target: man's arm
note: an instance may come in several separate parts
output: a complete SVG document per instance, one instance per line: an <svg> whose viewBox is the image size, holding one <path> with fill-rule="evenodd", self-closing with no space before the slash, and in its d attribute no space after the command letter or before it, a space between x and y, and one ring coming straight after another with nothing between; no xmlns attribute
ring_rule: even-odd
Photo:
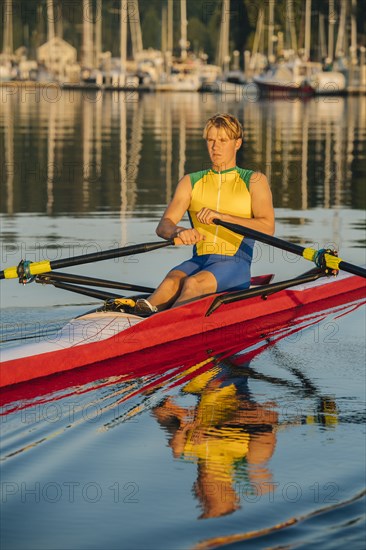
<svg viewBox="0 0 366 550"><path fill-rule="evenodd" d="M251 178L250 183L250 191L252 203L252 208L253 218L245 218L228 214L224 214L204 207L197 215L198 220L202 223L211 224L213 219L217 218L223 221L236 224L256 230L270 235L274 235L275 221L272 199L272 194L266 176L260 173L254 173Z"/></svg>
<svg viewBox="0 0 366 550"><path fill-rule="evenodd" d="M165 239L171 239L179 235L179 237L184 244L194 244L203 239L202 235L195 229L185 227L177 225L180 221L189 207L192 189L191 183L189 175L185 175L179 182L173 197L166 209L157 227L156 231L157 235Z"/></svg>

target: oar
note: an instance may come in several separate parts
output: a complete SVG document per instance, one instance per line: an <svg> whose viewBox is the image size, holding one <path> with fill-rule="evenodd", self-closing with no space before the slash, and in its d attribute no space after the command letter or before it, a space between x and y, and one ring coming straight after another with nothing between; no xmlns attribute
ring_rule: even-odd
<svg viewBox="0 0 366 550"><path fill-rule="evenodd" d="M11 278L22 278L26 279L32 276L50 272L54 269L64 268L103 260L112 259L124 256L133 255L147 252L172 245L181 243L180 239L172 239L170 240L139 244L108 250L62 259L52 260L53 261L46 260L38 262L22 262L17 266L10 267L0 271L0 279Z"/></svg>
<svg viewBox="0 0 366 550"><path fill-rule="evenodd" d="M320 267L317 262L320 252L312 248L305 248L301 246L263 233L243 226L222 221L218 219L213 219L214 223L241 235L252 238L264 243L292 253L314 262L319 267ZM324 259L326 267L332 270L341 270L366 278L366 269L364 268L344 261L340 258L323 251L322 256Z"/></svg>

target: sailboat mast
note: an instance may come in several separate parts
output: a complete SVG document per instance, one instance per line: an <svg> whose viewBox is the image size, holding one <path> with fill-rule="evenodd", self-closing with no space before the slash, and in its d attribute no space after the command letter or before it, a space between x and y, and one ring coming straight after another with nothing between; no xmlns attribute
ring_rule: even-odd
<svg viewBox="0 0 366 550"><path fill-rule="evenodd" d="M53 39L54 39L55 35L54 20L55 21L54 17L53 0L47 0L47 40L49 41Z"/></svg>
<svg viewBox="0 0 366 550"><path fill-rule="evenodd" d="M310 55L311 33L311 0L306 0L305 15L305 39L304 50L305 60L309 60L310 59Z"/></svg>
<svg viewBox="0 0 366 550"><path fill-rule="evenodd" d="M333 61L334 53L334 26L336 22L334 0L329 0L329 5L328 18L329 22L328 37L328 58L332 61Z"/></svg>
<svg viewBox="0 0 366 550"><path fill-rule="evenodd" d="M293 0L287 0L287 11L289 23L290 34L291 48L295 54L297 51L297 41L296 32L295 21L293 11Z"/></svg>
<svg viewBox="0 0 366 550"><path fill-rule="evenodd" d="M134 58L136 58L136 55L142 51L143 49L142 35L140 21L139 9L138 0L128 0L128 16L130 24L131 37L132 43L132 53Z"/></svg>
<svg viewBox="0 0 366 550"><path fill-rule="evenodd" d="M341 5L340 19L337 38L336 47L335 52L337 58L345 54L345 32L346 22L347 4L347 0L342 0Z"/></svg>
<svg viewBox="0 0 366 550"><path fill-rule="evenodd" d="M84 67L91 68L93 63L93 55L92 24L92 19L93 9L90 0L83 0L83 41L82 62Z"/></svg>
<svg viewBox="0 0 366 550"><path fill-rule="evenodd" d="M229 49L229 42L230 4L230 0L223 0L222 5L222 11L221 22L220 35L218 56L217 63L219 66L223 67L225 73L229 69L228 65L230 60Z"/></svg>
<svg viewBox="0 0 366 550"><path fill-rule="evenodd" d="M172 55L173 49L173 0L168 0L167 15L167 49Z"/></svg>
<svg viewBox="0 0 366 550"><path fill-rule="evenodd" d="M98 68L101 59L102 47L102 0L97 0L96 10L95 37L95 59L94 66Z"/></svg>
<svg viewBox="0 0 366 550"><path fill-rule="evenodd" d="M355 65L357 64L357 26L356 22L357 6L357 0L352 0L351 13L351 46L350 48L352 64Z"/></svg>
<svg viewBox="0 0 366 550"><path fill-rule="evenodd" d="M181 10L181 39L180 43L181 51L181 58L182 60L186 60L187 56L187 11L186 0L181 0L180 4Z"/></svg>
<svg viewBox="0 0 366 550"><path fill-rule="evenodd" d="M120 19L120 50L121 68L122 72L126 70L127 50L127 30L128 8L128 0L121 0Z"/></svg>
<svg viewBox="0 0 366 550"><path fill-rule="evenodd" d="M273 62L273 44L274 22L274 0L269 0L269 12L268 33L268 58L269 62Z"/></svg>
<svg viewBox="0 0 366 550"><path fill-rule="evenodd" d="M5 0L4 5L4 24L5 26L3 38L3 51L5 55L9 58L13 55L13 17L12 0Z"/></svg>

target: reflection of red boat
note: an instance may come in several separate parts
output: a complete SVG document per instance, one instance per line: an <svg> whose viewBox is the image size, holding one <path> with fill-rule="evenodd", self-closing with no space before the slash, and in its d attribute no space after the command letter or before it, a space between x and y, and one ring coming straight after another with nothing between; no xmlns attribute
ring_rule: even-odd
<svg viewBox="0 0 366 550"><path fill-rule="evenodd" d="M138 371L139 365L147 363L167 369L169 353L177 356L178 344L180 364L199 351L207 350L209 354L216 353L237 345L245 349L280 335L290 323L299 323L304 316L365 297L365 283L361 277L341 274L337 279L322 278L318 281L273 293L276 289L268 284L256 291L269 296L265 301L262 296L249 295L245 300L222 305L209 316L205 315L217 296L209 296L177 308L161 312L145 319L131 314L115 312L96 312L82 316L68 323L53 340L27 344L2 351L1 387L90 365L99 372L100 378L114 374Z"/></svg>

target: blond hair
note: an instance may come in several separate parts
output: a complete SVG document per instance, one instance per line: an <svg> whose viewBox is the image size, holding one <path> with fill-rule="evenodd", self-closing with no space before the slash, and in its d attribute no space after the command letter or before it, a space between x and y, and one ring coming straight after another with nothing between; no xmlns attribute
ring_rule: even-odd
<svg viewBox="0 0 366 550"><path fill-rule="evenodd" d="M224 130L230 139L243 139L243 128L241 124L236 117L230 114L226 113L218 113L213 116L207 121L203 131L203 138L206 139L209 131L212 127L225 129Z"/></svg>

